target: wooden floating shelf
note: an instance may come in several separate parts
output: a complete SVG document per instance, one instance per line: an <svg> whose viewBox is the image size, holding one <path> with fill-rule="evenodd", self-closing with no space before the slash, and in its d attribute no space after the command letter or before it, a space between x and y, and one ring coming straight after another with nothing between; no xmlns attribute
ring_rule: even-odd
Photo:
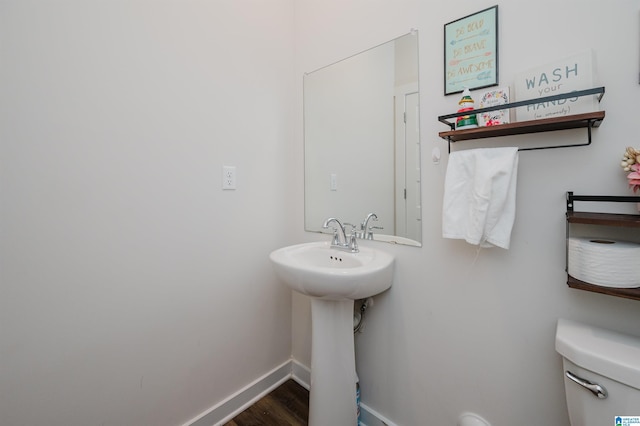
<svg viewBox="0 0 640 426"><path fill-rule="evenodd" d="M439 132L439 136L453 142L493 137L545 132L570 129L582 128L599 127L605 116L605 111L597 111L593 112L545 119L524 121L504 124L500 125L458 130L454 130Z"/></svg>
<svg viewBox="0 0 640 426"><path fill-rule="evenodd" d="M569 275L568 276L567 284L571 288L578 289L613 296L636 300L640 300L640 288L616 288L600 286L581 281Z"/></svg>

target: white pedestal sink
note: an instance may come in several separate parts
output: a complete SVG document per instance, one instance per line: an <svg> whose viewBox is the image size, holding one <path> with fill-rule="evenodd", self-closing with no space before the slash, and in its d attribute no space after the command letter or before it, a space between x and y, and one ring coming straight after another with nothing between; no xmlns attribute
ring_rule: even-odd
<svg viewBox="0 0 640 426"><path fill-rule="evenodd" d="M391 287L394 270L394 257L383 251L361 246L359 253L351 253L332 248L328 242L316 242L284 247L269 254L277 276L294 290L311 297L312 321L312 353L309 426L353 426L357 424L355 355L353 332L353 300L363 299L380 293Z"/></svg>

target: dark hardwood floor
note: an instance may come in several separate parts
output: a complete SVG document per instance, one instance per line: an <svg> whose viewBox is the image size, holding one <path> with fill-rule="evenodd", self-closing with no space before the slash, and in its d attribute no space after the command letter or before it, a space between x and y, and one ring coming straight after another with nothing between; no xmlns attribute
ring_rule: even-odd
<svg viewBox="0 0 640 426"><path fill-rule="evenodd" d="M306 426L308 423L309 399L309 392L303 387L293 380L289 380L280 386L234 418L223 426Z"/></svg>

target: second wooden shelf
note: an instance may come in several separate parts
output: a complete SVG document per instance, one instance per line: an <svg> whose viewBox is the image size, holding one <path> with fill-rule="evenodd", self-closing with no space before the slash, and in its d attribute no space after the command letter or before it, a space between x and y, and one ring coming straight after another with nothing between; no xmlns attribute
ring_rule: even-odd
<svg viewBox="0 0 640 426"><path fill-rule="evenodd" d="M596 285L584 282L575 278L568 274L567 285L571 288L613 296L636 300L640 300L640 288L615 288Z"/></svg>

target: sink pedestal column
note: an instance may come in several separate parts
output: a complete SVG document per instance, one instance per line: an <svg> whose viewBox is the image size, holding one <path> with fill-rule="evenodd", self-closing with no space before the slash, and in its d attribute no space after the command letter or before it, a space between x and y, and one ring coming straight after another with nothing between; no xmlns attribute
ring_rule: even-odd
<svg viewBox="0 0 640 426"><path fill-rule="evenodd" d="M342 426L357 425L355 351L353 329L353 300L327 300L311 298L312 320L312 341L310 398L309 415L309 426L325 426L329 425Z"/></svg>

